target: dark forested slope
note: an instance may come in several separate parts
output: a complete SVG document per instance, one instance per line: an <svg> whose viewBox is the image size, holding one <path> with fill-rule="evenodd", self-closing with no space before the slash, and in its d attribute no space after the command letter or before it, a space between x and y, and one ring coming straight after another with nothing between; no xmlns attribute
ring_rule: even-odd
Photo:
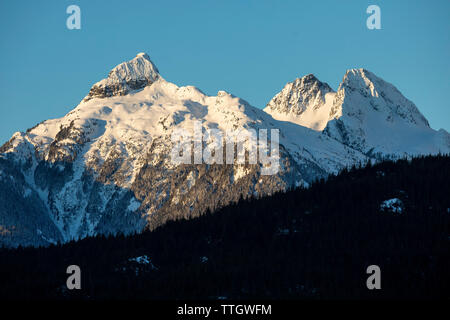
<svg viewBox="0 0 450 320"><path fill-rule="evenodd" d="M343 172L337 176L315 183L310 189L298 189L260 199L245 200L194 220L170 222L154 231L132 236L98 237L47 248L29 248L13 250L0 249L0 298L58 299L149 298L296 298L447 298L450 279L450 157L436 156L382 163ZM69 291L66 287L66 267L73 264L80 265L82 272L82 289ZM366 286L366 267L377 264L381 269L381 290L368 290Z"/></svg>

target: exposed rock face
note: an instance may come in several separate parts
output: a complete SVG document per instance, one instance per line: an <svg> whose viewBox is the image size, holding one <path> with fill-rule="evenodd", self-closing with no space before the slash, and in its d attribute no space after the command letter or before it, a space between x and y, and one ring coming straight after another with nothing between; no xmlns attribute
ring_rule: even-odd
<svg viewBox="0 0 450 320"><path fill-rule="evenodd" d="M301 114L311 106L316 109L325 103L325 94L333 91L328 84L320 82L312 73L301 78L298 78L292 82L288 83L279 94L276 95L268 104L269 109L276 110L283 112L290 112L299 115Z"/></svg>
<svg viewBox="0 0 450 320"><path fill-rule="evenodd" d="M280 120L289 121L312 128L316 130L322 130L329 119L329 108L333 91L329 85L321 82L313 75L309 74L285 85L281 92L279 93L269 102L264 110L276 119ZM313 123L310 122L313 118Z"/></svg>
<svg viewBox="0 0 450 320"><path fill-rule="evenodd" d="M95 84L91 89L88 95L84 99L85 102L93 98L102 98L114 96L123 96L134 90L141 89L154 83L159 77L159 72L155 65L151 61L148 55L144 53L140 53L132 60L121 64L111 70L107 78Z"/></svg>
<svg viewBox="0 0 450 320"><path fill-rule="evenodd" d="M40 194L28 183L21 170L16 164L0 158L0 244L9 247L14 247L20 244L26 246L46 245L62 241L63 238L59 230L55 225L50 215L45 201L43 201Z"/></svg>

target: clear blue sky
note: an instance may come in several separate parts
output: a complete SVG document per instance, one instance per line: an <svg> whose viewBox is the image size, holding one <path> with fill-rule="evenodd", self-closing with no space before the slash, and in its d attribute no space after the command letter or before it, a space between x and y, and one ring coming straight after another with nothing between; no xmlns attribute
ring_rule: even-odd
<svg viewBox="0 0 450 320"><path fill-rule="evenodd" d="M255 106L262 107L289 81L312 72L320 79L336 89L346 70L355 67L364 67L393 84L408 98L412 100L429 120L433 128L450 130L449 88L450 78L450 1L391 1L337 0L323 1L264 1L260 0L194 1L128 1L99 0L73 1L53 0L41 1L1 0L0 5L0 143L5 142L16 131L23 131L45 119L61 117L74 108L88 92L92 84L105 77L111 68L143 51L148 53L164 78L178 85L195 85L209 95L223 89L245 99ZM67 30L66 25L66 7L75 3L81 7L82 30ZM366 7L371 4L380 5L382 30L367 30L366 25Z"/></svg>

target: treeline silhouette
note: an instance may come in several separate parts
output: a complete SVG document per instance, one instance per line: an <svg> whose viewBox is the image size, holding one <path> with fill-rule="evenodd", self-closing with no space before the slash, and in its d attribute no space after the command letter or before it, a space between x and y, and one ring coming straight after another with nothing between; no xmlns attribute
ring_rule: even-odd
<svg viewBox="0 0 450 320"><path fill-rule="evenodd" d="M299 188L259 199L242 199L237 203L194 219L170 222L154 231L131 236L95 237L46 248L0 249L0 298L5 299L213 299L219 298L238 299L256 298L285 299L447 298L450 281L450 157L440 155L416 158L412 160L389 161L360 168L353 168L315 183L309 189ZM66 267L73 264L81 267L82 290L68 290L66 286ZM366 267L377 264L381 269L381 290L368 290L366 286ZM402 204L402 213L380 209L381 202L398 197ZM150 264L142 264L128 259L146 255L151 260Z"/></svg>

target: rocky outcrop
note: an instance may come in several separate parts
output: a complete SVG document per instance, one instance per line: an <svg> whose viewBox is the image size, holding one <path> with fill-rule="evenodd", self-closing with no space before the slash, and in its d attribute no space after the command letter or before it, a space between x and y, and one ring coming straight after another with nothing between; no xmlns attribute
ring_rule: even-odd
<svg viewBox="0 0 450 320"><path fill-rule="evenodd" d="M264 110L278 120L294 122L301 125L309 127L315 130L322 130L329 119L329 104L330 97L334 92L330 86L326 83L320 82L314 75L310 74L286 84L284 88L269 102Z"/></svg>
<svg viewBox="0 0 450 320"><path fill-rule="evenodd" d="M103 98L115 96L123 96L133 91L141 89L154 83L159 77L159 72L155 65L151 61L148 55L144 53L140 53L132 60L123 63L111 70L107 78L95 84L90 90L89 94L84 99L84 101L88 101L94 98Z"/></svg>

